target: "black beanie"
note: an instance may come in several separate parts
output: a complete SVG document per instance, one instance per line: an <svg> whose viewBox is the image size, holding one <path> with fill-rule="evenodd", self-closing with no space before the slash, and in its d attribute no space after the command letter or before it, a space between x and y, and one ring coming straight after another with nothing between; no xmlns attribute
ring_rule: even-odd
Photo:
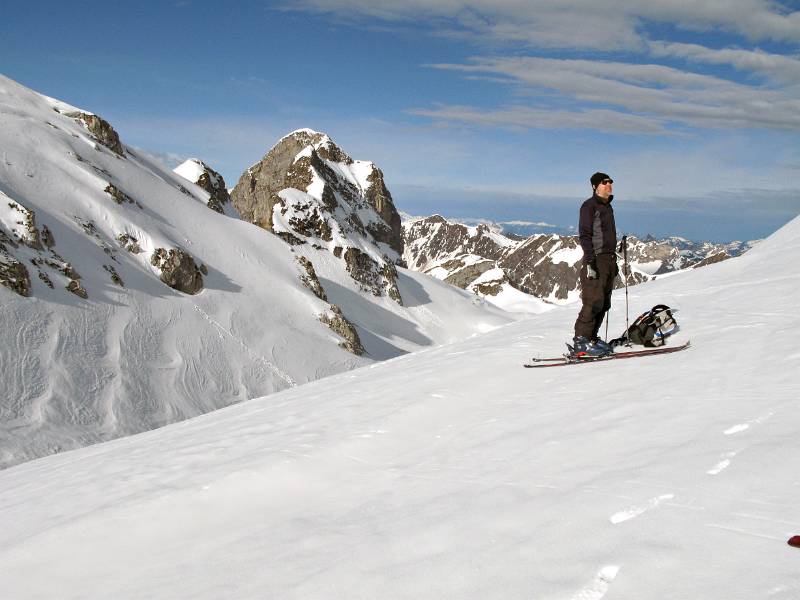
<svg viewBox="0 0 800 600"><path fill-rule="evenodd" d="M590 181L592 189L595 189L603 180L612 178L608 174L601 172L596 172L590 177Z"/></svg>

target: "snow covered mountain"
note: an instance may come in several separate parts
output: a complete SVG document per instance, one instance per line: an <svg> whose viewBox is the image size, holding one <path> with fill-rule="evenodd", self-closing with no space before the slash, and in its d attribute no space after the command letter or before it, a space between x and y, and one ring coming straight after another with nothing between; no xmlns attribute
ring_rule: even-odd
<svg viewBox="0 0 800 600"><path fill-rule="evenodd" d="M276 235L237 218L238 212L225 198L223 181L201 161L186 163L174 173L143 153L125 146L111 125L96 115L34 92L0 76L0 372L0 466L149 429L405 353L462 338L509 322L509 317L464 292L401 268L382 258L397 251L368 232L391 231L392 222L380 227L378 211L368 206L337 209L337 216L354 224L348 231L330 221L331 241L311 236L299 216L320 189L322 202L341 202L345 192L298 175L296 188L282 189L275 221L284 227ZM297 173L321 151L310 145L289 158ZM338 168L333 160L318 164L321 170ZM310 243L288 245L287 236Z"/></svg>
<svg viewBox="0 0 800 600"><path fill-rule="evenodd" d="M796 294L800 286L800 217L740 257L630 288L632 312L665 302L677 308L681 330L669 343L693 342L689 351L663 356L534 371L520 368L527 356L558 354L570 335L577 308L569 306L459 342L421 351L235 406L151 432L31 462L0 472L0 569L4 595L11 598L282 598L419 598L583 600L652 599L796 600L800 596L799 551L785 542L800 531L798 468L799 403ZM624 296L616 292L611 317L612 332L624 328Z"/></svg>
<svg viewBox="0 0 800 600"><path fill-rule="evenodd" d="M524 238L503 235L501 228L488 223L471 226L447 220L439 215L407 218L403 223L405 243L404 258L410 268L427 273L463 289L467 289L497 305L512 311L518 306L527 312L536 301L528 298L526 303L523 294L530 295L549 304L571 303L579 297L580 287L577 266L583 255L575 235L539 234ZM696 243L678 237L660 241L652 238L641 240L628 235L628 259L631 269L628 284L634 285L668 273L714 263L743 253L755 243L712 244L706 242ZM618 278L617 288L625 284Z"/></svg>

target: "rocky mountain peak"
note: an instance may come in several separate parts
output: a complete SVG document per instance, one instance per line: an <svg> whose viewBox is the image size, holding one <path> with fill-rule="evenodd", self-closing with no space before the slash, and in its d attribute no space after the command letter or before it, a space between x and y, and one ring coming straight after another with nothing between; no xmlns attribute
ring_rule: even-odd
<svg viewBox="0 0 800 600"><path fill-rule="evenodd" d="M341 260L352 277L363 289L378 295L385 293L400 303L400 296L395 284L394 265L402 262L403 241L401 220L384 181L382 172L372 162L353 159L325 134L308 129L301 129L284 136L261 161L248 169L241 177L231 194L232 201L242 218L271 231L293 246L309 245L316 249L327 250Z"/></svg>

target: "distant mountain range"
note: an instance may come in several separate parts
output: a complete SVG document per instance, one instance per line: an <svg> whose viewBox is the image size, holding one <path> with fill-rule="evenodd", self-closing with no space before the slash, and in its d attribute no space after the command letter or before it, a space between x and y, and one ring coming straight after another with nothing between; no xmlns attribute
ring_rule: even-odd
<svg viewBox="0 0 800 600"><path fill-rule="evenodd" d="M536 234L525 238L507 233L503 224L483 223L473 226L448 220L440 215L427 217L407 217L403 224L405 243L404 258L409 267L473 292L506 309L518 304L517 292L530 294L546 302L559 304L576 300L580 292L578 266L583 254L576 235ZM628 284L633 285L684 269L695 268L737 256L749 249L755 242L720 244L690 241L676 237L659 240L649 237L642 240L630 235L627 239L627 252L630 269ZM617 288L624 285L623 279L617 279Z"/></svg>

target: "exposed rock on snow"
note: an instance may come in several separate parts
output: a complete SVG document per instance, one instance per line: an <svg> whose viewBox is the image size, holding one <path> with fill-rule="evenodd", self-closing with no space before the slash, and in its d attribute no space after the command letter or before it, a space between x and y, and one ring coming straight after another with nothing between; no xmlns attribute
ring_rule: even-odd
<svg viewBox="0 0 800 600"><path fill-rule="evenodd" d="M192 157L174 169L174 172L208 192L209 198L206 205L213 210L221 214L225 214L225 206L229 204L231 199L223 177L201 160Z"/></svg>
<svg viewBox="0 0 800 600"><path fill-rule="evenodd" d="M79 112L77 113L69 113L65 116L70 116L83 123L97 141L121 157L124 156L124 151L117 133L109 123L100 117L91 113Z"/></svg>
<svg viewBox="0 0 800 600"><path fill-rule="evenodd" d="M388 245L402 256L403 250L403 241L402 222L399 214L395 208L391 195L385 184L382 171L373 165L373 169L366 179L371 185L366 190L365 198L376 211L388 228L384 227L382 223L371 223L367 225L367 230L375 239Z"/></svg>
<svg viewBox="0 0 800 600"><path fill-rule="evenodd" d="M112 196L112 197L117 204L121 204L125 203L134 204L135 201L115 186L109 183L104 190L107 193Z"/></svg>
<svg viewBox="0 0 800 600"><path fill-rule="evenodd" d="M103 265L104 270L105 270L110 274L112 282L113 282L121 287L125 287L123 281L117 272L113 265Z"/></svg>
<svg viewBox="0 0 800 600"><path fill-rule="evenodd" d="M199 293L203 288L203 279L201 270L191 255L182 249L174 249L156 248L151 257L151 264L161 271L160 279L168 286L179 291L192 295Z"/></svg>
<svg viewBox="0 0 800 600"><path fill-rule="evenodd" d="M338 344L344 349L358 356L363 355L365 351L355 328L344 316L340 308L336 305L331 305L330 311L320 314L320 321L325 324L335 333L344 339Z"/></svg>
<svg viewBox="0 0 800 600"><path fill-rule="evenodd" d="M142 248L140 247L136 238L131 235L127 233L122 233L118 235L117 234L116 239L123 248L127 251L133 254L137 254L143 252Z"/></svg>
<svg viewBox="0 0 800 600"><path fill-rule="evenodd" d="M402 305L402 299L396 284L397 272L393 263L387 262L381 267L370 256L358 249L350 247L344 253L344 260L348 271L355 281L359 283L364 291L368 291L379 297L385 290L390 298Z"/></svg>
<svg viewBox="0 0 800 600"><path fill-rule="evenodd" d="M39 250L43 249L40 233L36 225L36 220L34 211L27 209L19 203L10 199L6 194L0 192L0 201L4 202L7 206L0 206L0 225L6 227L12 236L19 242L33 249Z"/></svg>
<svg viewBox="0 0 800 600"><path fill-rule="evenodd" d="M88 293L82 285L80 281L76 279L74 279L69 282L66 289L76 295L84 299L88 299Z"/></svg>
<svg viewBox="0 0 800 600"><path fill-rule="evenodd" d="M691 266L693 268L698 268L723 261L732 257L724 252L719 252L721 253L711 255L697 263Z"/></svg>
<svg viewBox="0 0 800 600"><path fill-rule="evenodd" d="M442 264L441 267L451 272L444 280L447 283L465 289L479 277L488 271L495 268L495 261L487 260L481 261L467 265L462 259L453 259Z"/></svg>
<svg viewBox="0 0 800 600"><path fill-rule="evenodd" d="M0 284L23 296L29 296L31 291L31 282L28 270L22 261L26 260L37 269L38 278L51 289L55 287L51 278L42 268L47 267L67 277L70 281L80 279L78 272L54 250L55 236L45 224L41 228L37 227L35 212L12 200L1 191L0 198L6 204L0 207ZM71 290L68 284L63 287L71 291L78 290L74 284ZM80 295L85 294L85 290L81 289ZM16 255L11 251L15 249Z"/></svg>
<svg viewBox="0 0 800 600"><path fill-rule="evenodd" d="M301 274L300 279L304 286L311 290L313 294L323 301L327 301L327 296L319 281L312 263L305 257L301 256L296 258L298 262L305 271L305 274Z"/></svg>
<svg viewBox="0 0 800 600"><path fill-rule="evenodd" d="M25 297L29 296L31 286L29 273L24 265L13 257L8 251L4 243L0 240L0 284L20 295Z"/></svg>
<svg viewBox="0 0 800 600"><path fill-rule="evenodd" d="M52 248L55 244L55 240L54 236L46 225L42 227L41 233L41 237L42 241L48 248Z"/></svg>

